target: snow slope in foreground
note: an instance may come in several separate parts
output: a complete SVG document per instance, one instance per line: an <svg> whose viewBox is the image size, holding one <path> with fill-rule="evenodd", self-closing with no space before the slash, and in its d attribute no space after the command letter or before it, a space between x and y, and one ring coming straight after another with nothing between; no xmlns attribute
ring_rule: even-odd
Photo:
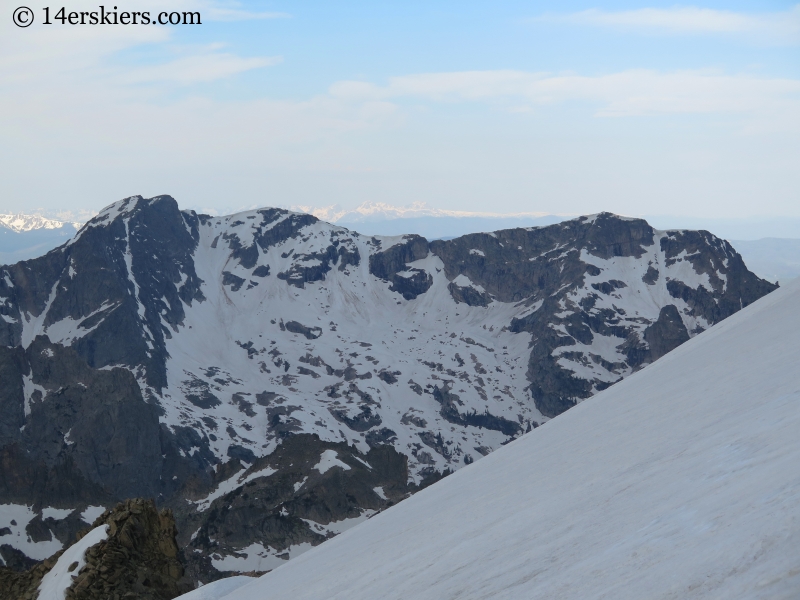
<svg viewBox="0 0 800 600"><path fill-rule="evenodd" d="M252 577L244 576L234 576L218 580L203 586L181 596L181 600L215 600L248 583L252 580Z"/></svg>
<svg viewBox="0 0 800 600"><path fill-rule="evenodd" d="M798 598L800 594L800 309L800 282L792 282L690 341L657 362L472 465L226 596L238 600L294 599L593 598Z"/></svg>

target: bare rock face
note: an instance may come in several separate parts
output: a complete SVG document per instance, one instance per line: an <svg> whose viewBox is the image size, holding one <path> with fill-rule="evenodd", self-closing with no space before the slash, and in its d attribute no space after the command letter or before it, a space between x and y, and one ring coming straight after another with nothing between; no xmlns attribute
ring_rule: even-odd
<svg viewBox="0 0 800 600"><path fill-rule="evenodd" d="M191 585L183 581L184 569L179 559L180 552L176 542L175 522L170 510L159 511L152 500L132 499L119 504L99 517L90 528L78 533L76 543L93 528L108 525L108 538L86 549L84 565L72 575L73 582L65 591L65 600L102 600L132 598L147 600L169 600L191 589ZM54 566L64 552L64 549L26 572L16 572L6 568L0 569L0 600L36 599L42 579Z"/></svg>
<svg viewBox="0 0 800 600"><path fill-rule="evenodd" d="M230 491L195 505L175 508L183 525L178 542L186 545L184 561L192 581L204 581L235 573L260 574L271 570L288 560L298 547L311 547L322 543L347 527L362 521L400 501L444 476L433 471L419 485L409 481L408 459L387 443L377 444L364 453L344 443L323 442L315 435L297 434L287 437L274 453L245 467L238 461L231 461L221 476L220 488L233 481L242 484L229 487ZM241 548L250 548L249 552L241 552Z"/></svg>
<svg viewBox="0 0 800 600"><path fill-rule="evenodd" d="M169 195L146 199L134 196L107 207L68 243L40 258L0 267L0 503L9 507L0 519L0 561L21 573L65 546L103 510L131 497L150 497L175 513L181 557L192 582L208 581L232 572L265 572L441 477L468 464L642 368L776 288L749 271L732 245L705 231L657 231L644 221L604 213L537 228L517 228L430 242L419 235L372 237L322 222L312 216L269 207L220 218L181 210ZM121 553L132 551L121 540L154 530L156 520L129 511L130 532L111 544ZM108 581L94 571L83 580L94 594ZM168 590L173 574L157 570L156 588ZM118 580L145 586L138 572L123 572Z"/></svg>

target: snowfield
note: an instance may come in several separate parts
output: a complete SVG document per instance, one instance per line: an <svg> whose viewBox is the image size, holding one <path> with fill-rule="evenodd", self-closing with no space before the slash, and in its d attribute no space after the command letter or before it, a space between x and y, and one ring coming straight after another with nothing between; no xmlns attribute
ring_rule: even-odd
<svg viewBox="0 0 800 600"><path fill-rule="evenodd" d="M448 478L223 597L233 600L316 599L572 598L576 599L663 598L800 598L800 356L800 282L793 282L699 335L651 365Z"/></svg>
<svg viewBox="0 0 800 600"><path fill-rule="evenodd" d="M250 582L252 578L245 576L235 576L216 581L208 584L181 596L182 600L217 600L222 594L226 594Z"/></svg>

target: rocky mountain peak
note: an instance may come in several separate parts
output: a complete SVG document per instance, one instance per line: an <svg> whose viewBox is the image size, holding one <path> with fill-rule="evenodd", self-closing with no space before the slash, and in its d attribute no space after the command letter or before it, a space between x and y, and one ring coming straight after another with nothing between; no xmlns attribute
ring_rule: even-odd
<svg viewBox="0 0 800 600"><path fill-rule="evenodd" d="M647 365L775 288L749 272L731 245L707 232L655 230L644 221L603 213L543 227L517 228L432 241L418 235L366 236L301 213L271 207L218 218L180 210L173 198L135 196L106 207L70 242L40 258L0 268L0 365L3 406L0 439L3 501L34 507L29 521L59 532L57 520L46 527L45 508L79 511L136 496L152 496L175 512L193 578L213 578L224 572L265 571L422 486L477 459ZM388 466L376 469L375 455Z"/></svg>

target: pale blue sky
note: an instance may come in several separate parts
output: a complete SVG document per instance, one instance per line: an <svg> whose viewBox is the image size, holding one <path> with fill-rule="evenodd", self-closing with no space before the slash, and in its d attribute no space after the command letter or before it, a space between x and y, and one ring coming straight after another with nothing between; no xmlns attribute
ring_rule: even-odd
<svg viewBox="0 0 800 600"><path fill-rule="evenodd" d="M213 0L134 0L116 3L120 10L200 10L203 26L45 26L40 22L46 2L27 0L39 20L28 29L15 28L10 19L18 0L0 0L0 129L3 133L0 211L97 209L126 195L171 193L182 206L226 211L259 205L354 207L366 201L403 205L419 202L450 210L513 212L663 214L710 216L800 215L800 5L789 2L710 2L692 5L651 2L221 2ZM74 10L96 10L96 1L75 0Z"/></svg>

